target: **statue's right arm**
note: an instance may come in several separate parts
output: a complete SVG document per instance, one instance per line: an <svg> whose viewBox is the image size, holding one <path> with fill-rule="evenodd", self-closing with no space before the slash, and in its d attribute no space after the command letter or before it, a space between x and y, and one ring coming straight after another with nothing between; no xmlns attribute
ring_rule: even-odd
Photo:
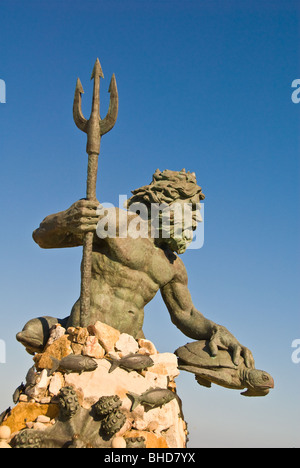
<svg viewBox="0 0 300 468"><path fill-rule="evenodd" d="M254 368L254 360L251 351L246 347L241 345L235 337L223 326L217 324L206 318L197 310L193 304L190 293L187 286L188 280L186 271L182 262L178 261L176 269L176 274L172 280L161 288L162 297L169 311L173 323L188 337L197 340L208 340L212 356L216 356L219 349L228 349L232 350L232 357L234 364L238 365L240 356L243 355L247 367Z"/></svg>
<svg viewBox="0 0 300 468"><path fill-rule="evenodd" d="M85 232L95 231L99 217L96 211L99 205L98 201L79 200L72 205L69 209L58 213L47 216L33 233L33 239L40 247L46 249L55 248L74 247L82 245Z"/></svg>

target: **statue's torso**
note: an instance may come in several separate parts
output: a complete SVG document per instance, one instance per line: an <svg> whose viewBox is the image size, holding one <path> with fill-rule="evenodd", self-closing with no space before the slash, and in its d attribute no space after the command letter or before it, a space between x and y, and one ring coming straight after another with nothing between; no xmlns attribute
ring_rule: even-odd
<svg viewBox="0 0 300 468"><path fill-rule="evenodd" d="M144 239L117 238L98 241L94 244L92 267L91 300L91 323L95 323L98 319L124 332L137 335L142 328L144 316L144 307L155 295L159 289L173 279L180 261L172 252L156 247L152 239ZM79 303L76 303L71 314L71 324L76 326L79 315Z"/></svg>

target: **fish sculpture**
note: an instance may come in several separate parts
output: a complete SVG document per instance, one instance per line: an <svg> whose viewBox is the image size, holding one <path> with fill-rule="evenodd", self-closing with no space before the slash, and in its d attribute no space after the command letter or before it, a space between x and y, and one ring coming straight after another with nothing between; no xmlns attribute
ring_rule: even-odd
<svg viewBox="0 0 300 468"><path fill-rule="evenodd" d="M36 383L37 377L38 376L35 370L35 365L34 365L28 370L25 380L26 378L26 388L30 388L34 387Z"/></svg>
<svg viewBox="0 0 300 468"><path fill-rule="evenodd" d="M67 374L71 372L80 373L90 371L94 371L98 366L97 362L93 359L87 356L71 354L59 360L51 356L52 361L53 365L49 373L50 376L59 369L66 372Z"/></svg>
<svg viewBox="0 0 300 468"><path fill-rule="evenodd" d="M157 407L161 407L175 398L177 399L177 395L172 391L168 389L162 388L154 388L150 387L147 391L140 395L131 392L126 395L132 400L132 404L131 411L133 411L139 404L153 408Z"/></svg>
<svg viewBox="0 0 300 468"><path fill-rule="evenodd" d="M11 407L8 408L0 414L0 425L2 424L6 417L7 416L9 416L11 412Z"/></svg>
<svg viewBox="0 0 300 468"><path fill-rule="evenodd" d="M154 364L153 360L149 356L141 354L136 353L132 353L120 359L117 359L110 356L108 358L112 363L108 373L110 373L118 367L121 367L129 372L142 370L149 367L153 366Z"/></svg>
<svg viewBox="0 0 300 468"><path fill-rule="evenodd" d="M14 404L17 404L19 401L20 395L25 392L25 388L26 388L24 384L22 382L16 389L14 392L12 397Z"/></svg>

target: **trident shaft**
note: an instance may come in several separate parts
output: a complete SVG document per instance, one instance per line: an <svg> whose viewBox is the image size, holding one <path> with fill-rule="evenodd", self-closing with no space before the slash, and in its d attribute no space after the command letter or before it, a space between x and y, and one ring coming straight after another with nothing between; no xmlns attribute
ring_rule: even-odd
<svg viewBox="0 0 300 468"><path fill-rule="evenodd" d="M114 73L112 76L109 88L110 98L109 108L105 118L101 120L100 113L100 77L104 78L101 66L97 57L91 77L94 81L92 108L89 120L85 119L82 113L81 104L81 96L84 92L79 77L77 80L74 99L73 110L73 118L78 128L87 134L87 142L86 151L88 155L87 183L86 196L88 200L96 200L96 188L98 165L98 158L100 151L100 145L101 137L112 129L116 121L118 113L118 93ZM83 253L81 271L80 319L80 326L85 327L89 326L90 295L91 278L92 262L92 252L94 232L89 232L85 234L83 244Z"/></svg>

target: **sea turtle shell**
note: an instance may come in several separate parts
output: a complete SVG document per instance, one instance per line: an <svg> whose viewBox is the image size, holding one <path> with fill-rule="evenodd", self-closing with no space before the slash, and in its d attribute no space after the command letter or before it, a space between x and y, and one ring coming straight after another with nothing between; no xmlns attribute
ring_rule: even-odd
<svg viewBox="0 0 300 468"><path fill-rule="evenodd" d="M232 353L228 350L223 349L219 349L217 356L212 356L211 352L209 348L209 341L202 340L189 343L177 349L175 352L179 359L179 364L194 366L201 368L211 369L224 368L237 369L243 367L245 367L243 358L241 356L239 366L236 366L233 362L232 357Z"/></svg>
<svg viewBox="0 0 300 468"><path fill-rule="evenodd" d="M189 343L177 349L174 353L179 357L178 364L179 369L194 373L197 381L201 385L207 387L211 387L211 382L227 388L240 389L245 388L245 383L241 381L240 374L240 370L246 367L242 356L240 359L240 364L237 366L233 363L231 351L219 348L217 356L212 356L209 346L209 341L203 340Z"/></svg>
<svg viewBox="0 0 300 468"><path fill-rule="evenodd" d="M178 364L179 369L194 373L197 381L200 385L207 387L211 387L211 382L227 388L236 389L240 389L247 388L248 390L241 394L247 396L266 396L269 392L270 388L274 388L274 382L272 377L264 371L253 369L247 369L243 358L240 356L239 365L234 364L232 358L233 356L229 350L219 349L217 356L213 357L211 354L208 341L198 341L189 343L182 347L177 349L174 353L179 357Z"/></svg>

